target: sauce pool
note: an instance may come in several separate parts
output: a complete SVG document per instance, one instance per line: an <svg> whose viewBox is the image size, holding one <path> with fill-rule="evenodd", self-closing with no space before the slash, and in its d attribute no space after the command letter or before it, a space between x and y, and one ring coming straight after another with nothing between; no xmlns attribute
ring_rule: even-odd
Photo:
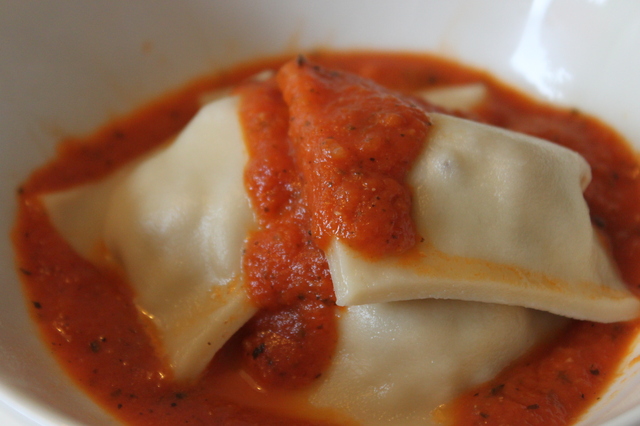
<svg viewBox="0 0 640 426"><path fill-rule="evenodd" d="M286 172L297 167L278 145L250 143L260 138L287 143L289 118L282 110L284 104L275 85L247 83L249 77L264 69L277 70L285 59L274 59L247 65L197 82L103 128L87 138L63 142L55 159L33 173L19 190L19 213L13 235L18 262L33 316L48 347L73 379L107 410L126 423L137 425L215 424L342 424L350 422L337 413L311 408L305 401L305 387L316 379L328 365L336 338L333 292L322 251L306 241L315 240L321 248L324 234L335 235L335 231L303 217L298 199L302 189L298 175ZM254 300L263 309L220 351L199 380L193 383L173 383L167 366L155 355L151 339L133 304L133 295L119 271L98 268L76 255L53 229L38 199L39 194L60 190L98 179L166 141L188 123L199 108L199 98L205 93L240 84L240 91L256 102L243 102L245 122L248 150L252 155L245 177L257 215L263 229L250 234L244 261L248 271L259 270L250 266L271 264L281 286L265 292L264 275L249 272L248 284ZM538 136L580 152L592 166L593 180L585 194L594 222L608 240L623 277L634 292L640 295L640 172L634 154L614 131L575 110L562 110L534 102L506 88L485 74L434 57L375 53L345 54L319 53L308 57L324 67L354 72L394 91L409 93L443 85L482 82L489 88L489 99L476 113L475 119ZM638 331L638 323L598 324L576 321L555 341L530 353L488 383L461 396L440 413L456 424L569 424L597 400L616 373L617 366ZM354 247L389 246L382 251L370 251L371 256L380 256L384 252L405 250L419 237L410 231L397 232L392 228L387 233L401 238L378 237L386 244L352 241ZM298 253L310 267L298 276L292 276L288 258L275 256L274 235L292 247L304 247ZM380 155L366 153L366 169L377 166ZM360 125L344 122L343 133L359 131ZM313 357L307 355L320 346L328 349ZM336 192L314 192L320 197L333 197ZM265 169L278 171L265 182ZM381 117L397 125L393 113ZM312 287L297 287L298 282L314 282ZM428 130L410 126L419 136ZM418 148L407 146L407 159ZM274 341L290 342L276 349ZM305 333L299 333L298 324L304 324ZM394 171L400 181L404 171Z"/></svg>

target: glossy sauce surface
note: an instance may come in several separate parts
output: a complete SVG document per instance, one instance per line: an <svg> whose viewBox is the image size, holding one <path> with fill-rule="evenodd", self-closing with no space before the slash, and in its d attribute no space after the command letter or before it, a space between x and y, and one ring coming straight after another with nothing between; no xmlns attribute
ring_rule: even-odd
<svg viewBox="0 0 640 426"><path fill-rule="evenodd" d="M303 388L320 376L328 364L336 337L332 288L321 249L325 235L336 235L336 230L302 213L306 206L298 201L304 193L300 179L313 172L282 154L285 145L308 130L288 118L284 100L291 102L300 85L325 83L321 80L297 80L285 69L277 79L286 96L283 100L275 82L260 84L246 83L247 78L262 69L278 69L282 59L249 65L197 83L111 124L85 139L64 142L55 160L37 171L19 190L20 210L13 238L31 309L47 345L74 379L106 408L122 420L138 425L187 424L282 424L288 418L310 417L309 423L346 421L334 413L324 413L306 406ZM118 271L98 268L77 256L54 232L36 196L97 179L161 143L180 130L197 111L202 93L241 83L245 101L245 123L249 151L252 155L245 177L262 229L250 235L244 260L252 297L263 310L227 344L196 383L173 384L168 369L154 354L152 343L132 301L133 295ZM575 110L564 111L535 103L494 82L489 76L428 56L374 54L316 54L308 57L325 68L351 71L396 91L408 93L431 87L481 81L489 87L489 99L472 118L539 136L580 152L592 166L594 178L586 193L593 221L607 239L629 288L640 295L640 182L636 157L612 130ZM638 329L636 324L605 325L575 322L559 341L518 362L486 386L469 392L454 403L455 421L461 424L517 424L527 415L534 424L565 424L572 421L599 396ZM375 256L408 249L418 237L405 219L398 219L402 232L392 227L369 242L354 239L351 243ZM428 131L420 109L409 104L402 106L418 118L412 125L391 110L375 115L393 131L399 126L409 130L371 142L384 150L387 139L395 146L412 130L419 138ZM346 147L365 154L354 163L375 173L372 181L379 180L380 152L367 151L368 147ZM368 118L353 116L335 125L339 127L338 138L350 144L349 133L360 130ZM408 145L394 161L410 163L420 145ZM389 201L406 206L401 187L392 182ZM406 170L381 167L398 182ZM311 191L319 197L335 198L335 191ZM319 346L328 349L312 359L305 356ZM260 273L265 263L278 278ZM316 186L328 181L327 175L319 175ZM328 153L340 153L344 146L335 145ZM251 144L251 139L273 141L266 144ZM345 210L358 211L358 206L345 205ZM340 87L327 82L327 91ZM310 137L324 138L328 135L318 133ZM302 168L302 175L288 172ZM307 268L291 267L293 261Z"/></svg>

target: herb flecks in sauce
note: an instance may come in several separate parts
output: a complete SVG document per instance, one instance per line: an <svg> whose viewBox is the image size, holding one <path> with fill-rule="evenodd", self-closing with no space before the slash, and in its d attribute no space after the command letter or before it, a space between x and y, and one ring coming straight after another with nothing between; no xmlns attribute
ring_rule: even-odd
<svg viewBox="0 0 640 426"><path fill-rule="evenodd" d="M290 111L289 137L304 181L303 192L305 203L310 214L313 235L320 247L326 248L331 238L338 238L360 251L376 257L388 254L401 253L413 247L418 237L411 215L411 190L403 181L426 140L430 122L423 108L419 107L416 100L393 92L355 75L324 68L306 61L299 60L285 65L278 73L278 82Z"/></svg>

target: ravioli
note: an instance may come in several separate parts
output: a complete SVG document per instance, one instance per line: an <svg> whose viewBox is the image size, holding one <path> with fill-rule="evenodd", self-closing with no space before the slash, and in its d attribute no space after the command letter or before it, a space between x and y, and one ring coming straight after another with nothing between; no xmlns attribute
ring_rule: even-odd
<svg viewBox="0 0 640 426"><path fill-rule="evenodd" d="M339 343L331 366L311 393L310 399L313 404L324 407L337 407L367 425L401 424L406 426L432 424L432 411L461 392L490 379L533 345L549 337L566 323L567 319L547 313L519 307L452 300L414 300L408 301L350 306L340 314Z"/></svg>
<svg viewBox="0 0 640 426"><path fill-rule="evenodd" d="M335 240L327 253L338 304L343 306L425 298L444 298L508 304L544 310L568 317L603 322L614 322L635 318L640 311L640 302L626 288L591 224L588 208L582 194L591 179L589 165L578 154L557 145L539 139L443 114L431 113L432 128L424 150L414 164L408 180L414 191L413 216L423 240L410 255L371 260L349 248L345 243Z"/></svg>
<svg viewBox="0 0 640 426"><path fill-rule="evenodd" d="M53 223L78 252L91 259L96 248L102 241L112 256L124 269L136 294L136 302L140 310L151 319L158 331L161 344L160 352L168 358L176 379L193 378L201 372L216 352L255 312L243 287L241 268L241 253L247 231L255 226L253 214L243 186L243 168L247 158L241 128L237 114L238 97L226 97L204 107L171 144L138 164L129 167L107 180L43 197Z"/></svg>
<svg viewBox="0 0 640 426"><path fill-rule="evenodd" d="M403 339L417 364L436 363L433 353L424 350L429 343L393 333L410 328L419 334L451 337L457 346L484 353L485 360L494 360L483 373L467 374L463 364L442 371L443 382L461 376L459 384L441 392L427 387L434 404L443 402L458 390L485 380L556 327L561 320L520 306L545 310L566 316L612 321L638 315L638 301L625 290L590 223L582 192L589 180L589 168L579 155L533 138L432 112L434 127L409 179L414 189L414 218L424 239L413 255L370 261L336 240L326 252L339 305L366 305L349 307L340 320L344 330L338 355L328 377L343 377L337 381L327 378L314 399L320 405L329 404L326 395L340 394L334 388L351 376L354 382L382 383L375 375L378 368L360 370L355 376L338 372L366 350L367 342L378 341L392 351L372 363L380 363L397 351L390 342ZM247 160L238 113L238 98L226 96L204 107L182 133L167 147L99 182L42 197L55 226L79 253L93 260L101 243L125 271L136 294L136 305L156 324L161 353L165 354L178 380L197 377L220 347L256 312L244 289L241 265L244 240L256 225L244 187L243 170ZM485 342L471 343L452 326L473 329L479 317L485 319L487 329L495 326L505 334L484 332ZM405 389L405 380L416 375L409 369L390 378L389 386ZM481 303L430 300L388 304L383 302L429 298L445 298L487 302ZM490 336L522 335L504 348ZM475 106L474 96L469 100L451 102L461 109ZM405 416L416 416L413 403L408 403ZM370 324L386 324L387 331L378 330Z"/></svg>

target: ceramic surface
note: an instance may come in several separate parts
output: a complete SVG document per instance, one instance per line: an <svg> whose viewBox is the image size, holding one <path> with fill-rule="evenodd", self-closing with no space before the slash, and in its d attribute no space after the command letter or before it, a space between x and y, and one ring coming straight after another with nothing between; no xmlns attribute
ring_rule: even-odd
<svg viewBox="0 0 640 426"><path fill-rule="evenodd" d="M31 169L49 158L58 139L85 133L115 116L124 114L158 95L205 73L254 57L319 47L342 49L387 49L435 52L490 71L506 81L546 100L579 108L602 118L620 131L640 150L640 141L640 93L640 2L620 0L492 0L409 0L393 2L382 0L341 1L283 0L271 1L153 0L94 2L67 0L52 2L28 2L20 0L0 0L0 235L0 348L0 425L107 425L116 423L74 388L50 357L29 319L13 262L13 255L8 239L15 212L15 190ZM640 355L640 344L610 393L586 416L581 425L623 426L640 424L640 364L630 361Z"/></svg>

